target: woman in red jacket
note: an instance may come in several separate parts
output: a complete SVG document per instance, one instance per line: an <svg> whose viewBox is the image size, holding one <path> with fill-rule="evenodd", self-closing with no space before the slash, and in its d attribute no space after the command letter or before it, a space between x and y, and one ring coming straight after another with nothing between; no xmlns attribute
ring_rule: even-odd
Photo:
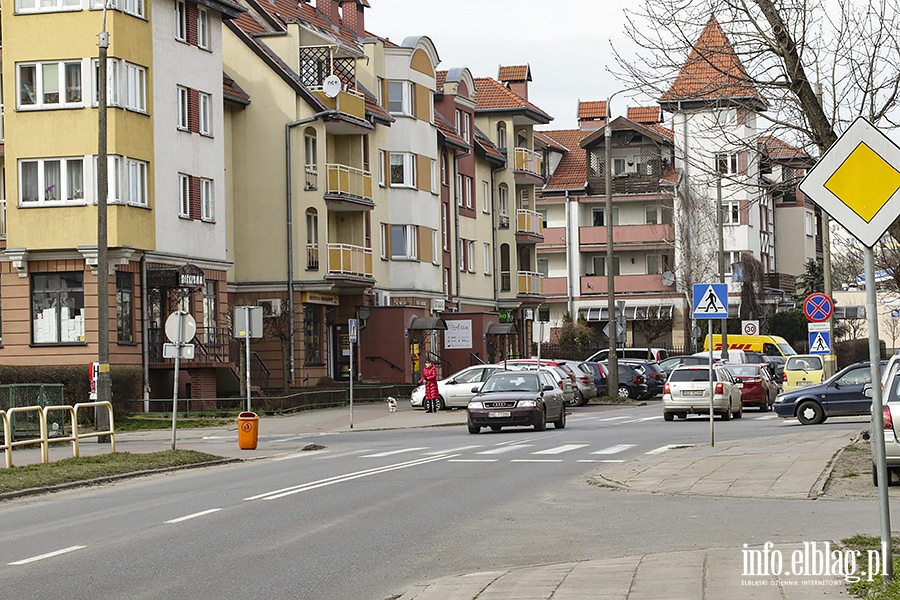
<svg viewBox="0 0 900 600"><path fill-rule="evenodd" d="M422 374L422 377L418 383L425 383L425 395L424 406L426 412L437 412L439 408L439 401L438 403L439 394L437 382L437 369L431 361L426 361Z"/></svg>

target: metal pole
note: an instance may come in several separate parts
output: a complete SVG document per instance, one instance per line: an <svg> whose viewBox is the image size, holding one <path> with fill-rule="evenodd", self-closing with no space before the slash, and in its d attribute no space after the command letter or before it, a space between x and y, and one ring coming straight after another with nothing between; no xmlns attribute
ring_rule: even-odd
<svg viewBox="0 0 900 600"><path fill-rule="evenodd" d="M722 208L722 180L720 170L717 175L717 223L719 266L719 283L725 283L725 262L724 239L724 222ZM728 353L727 330L727 311L726 318L721 320L721 358L727 362L729 357ZM709 342L711 347L713 346L713 340L711 331L710 330ZM727 310L728 302L727 297L723 301Z"/></svg>
<svg viewBox="0 0 900 600"><path fill-rule="evenodd" d="M618 377L618 364L616 352L616 346L618 335L615 313L615 284L613 266L613 245L614 241L612 211L612 194L611 181L612 177L611 156L611 112L610 107L612 96L606 102L606 122L604 127L605 147L605 223L607 238L606 268L609 342L608 369L608 383L611 397L614 393L618 397L619 382Z"/></svg>
<svg viewBox="0 0 900 600"><path fill-rule="evenodd" d="M708 333L710 341L709 348L709 367L710 399L709 412L710 434L710 444L714 447L714 390L714 353L712 340L713 328L712 319L708 319Z"/></svg>
<svg viewBox="0 0 900 600"><path fill-rule="evenodd" d="M109 368L109 293L107 209L108 198L107 141L107 62L109 42L109 35L106 29L106 6L104 2L102 27L98 41L99 50L98 63L98 154L97 164L98 176L98 189L97 208L98 212L97 261L98 341L98 377L97 386L98 402L111 402L111 382ZM107 411L101 410L97 413L96 424L100 431L109 431L109 416ZM98 443L108 443L111 439L105 435L97 438Z"/></svg>
<svg viewBox="0 0 900 600"><path fill-rule="evenodd" d="M350 356L349 377L350 377L349 390L350 423L350 429L353 429L353 394L354 372L353 366L354 360L354 343L352 337L350 339Z"/></svg>
<svg viewBox="0 0 900 600"><path fill-rule="evenodd" d="M177 332L177 336L175 341L176 349L174 372L173 399L172 414L172 443L171 448L174 452L176 448L177 414L177 407L179 383L180 361L183 342L183 317L184 313L179 306L177 322L178 323Z"/></svg>
<svg viewBox="0 0 900 600"><path fill-rule="evenodd" d="M250 364L250 342L252 331L252 326L250 320L250 306L245 306L245 317L247 325L247 336L245 342L245 358L246 366L245 370L246 374L246 391L247 395L246 404L246 411L251 412L251 387Z"/></svg>
<svg viewBox="0 0 900 600"><path fill-rule="evenodd" d="M878 321L876 309L876 293L874 261L874 253L872 247L865 247L866 304L872 389L872 443L875 459L881 522L881 532L882 548L886 555L881 558L885 566L884 575L885 584L893 579L889 499L888 488L889 482L885 456L883 402L880 373L880 351Z"/></svg>

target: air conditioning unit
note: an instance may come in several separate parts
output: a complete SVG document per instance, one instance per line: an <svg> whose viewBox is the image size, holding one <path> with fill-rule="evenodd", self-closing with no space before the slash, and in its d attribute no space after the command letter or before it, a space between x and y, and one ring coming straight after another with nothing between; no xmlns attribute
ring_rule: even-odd
<svg viewBox="0 0 900 600"><path fill-rule="evenodd" d="M386 291L375 290L375 306L390 306L391 302L391 297L390 292Z"/></svg>
<svg viewBox="0 0 900 600"><path fill-rule="evenodd" d="M263 307L263 317L266 318L280 317L282 313L281 303L281 299L261 299L257 301L257 305Z"/></svg>

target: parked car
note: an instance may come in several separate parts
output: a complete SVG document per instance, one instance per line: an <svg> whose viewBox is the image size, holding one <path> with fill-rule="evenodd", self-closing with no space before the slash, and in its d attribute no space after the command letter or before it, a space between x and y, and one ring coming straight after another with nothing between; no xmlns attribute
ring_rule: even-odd
<svg viewBox="0 0 900 600"><path fill-rule="evenodd" d="M747 364L729 365L725 367L732 375L741 390L741 400L743 407L758 407L761 412L768 412L774 404L780 390L780 385L773 377L767 365L763 363L757 364Z"/></svg>
<svg viewBox="0 0 900 600"><path fill-rule="evenodd" d="M814 386L825 381L825 368L823 359L821 355L813 354L803 354L788 357L785 364L782 380L782 389L786 392L802 387Z"/></svg>
<svg viewBox="0 0 900 600"><path fill-rule="evenodd" d="M689 413L702 414L710 414L710 371L708 366L679 366L672 371L665 386L663 397L663 415L665 421L672 421L676 415L685 419ZM740 391L729 371L722 365L714 365L713 370L713 389L712 410L723 420L742 417L742 407Z"/></svg>
<svg viewBox="0 0 900 600"><path fill-rule="evenodd" d="M648 386L645 377L636 370L633 366L617 361L618 369L618 396L626 398L638 399L646 395L648 390ZM604 362L603 365L608 371L608 363Z"/></svg>
<svg viewBox="0 0 900 600"><path fill-rule="evenodd" d="M488 364L481 364L465 368L437 382L439 394L439 410L451 407L466 407L469 400L475 395L471 390L474 384L481 383L496 371L504 369L502 365ZM420 385L411 392L410 404L414 408L419 408L423 406L425 391L424 385Z"/></svg>
<svg viewBox="0 0 900 600"><path fill-rule="evenodd" d="M802 425L823 423L830 416L843 416L866 415L871 414L871 398L864 394L864 385L871 382L871 367L869 362L860 362L846 367L821 384L802 387L779 394L774 405L775 412L782 418L796 418Z"/></svg>
<svg viewBox="0 0 900 600"><path fill-rule="evenodd" d="M707 352L704 356L686 355L673 356L658 362L659 364L668 377L673 369L681 365L709 365L709 357Z"/></svg>
<svg viewBox="0 0 900 600"><path fill-rule="evenodd" d="M637 399L641 400L648 399L662 394L665 383L667 380L667 375L657 361L652 361L628 359L623 359L622 362L631 366L640 374L644 376L648 389L647 393Z"/></svg>
<svg viewBox="0 0 900 600"><path fill-rule="evenodd" d="M762 362L767 364L774 379L778 382L782 382L783 380L784 367L786 362L785 358L781 356L774 356L762 355Z"/></svg>
<svg viewBox="0 0 900 600"><path fill-rule="evenodd" d="M574 393L574 398L571 402L571 405L583 406L587 404L589 400L597 396L597 391L593 381L593 377L577 369L577 361L572 361L560 359L540 359L541 365L548 365L559 367L569 375ZM539 361L535 358L530 359L518 359L510 360L505 363L509 366L522 365L529 365L536 366Z"/></svg>
<svg viewBox="0 0 900 600"><path fill-rule="evenodd" d="M668 357L668 351L663 348L644 348L637 347L633 348L616 348L616 354L617 358L627 358L660 361ZM595 362L608 362L609 354L609 348L603 348L586 359Z"/></svg>
<svg viewBox="0 0 900 600"><path fill-rule="evenodd" d="M722 350L713 350L713 357L714 361L726 362L730 364L741 364L751 362L744 350L734 349L727 349L727 360L722 360L721 356ZM707 358L707 364L710 353L708 349L707 350L695 353L694 356Z"/></svg>
<svg viewBox="0 0 900 600"><path fill-rule="evenodd" d="M576 364L581 370L592 375L594 379L595 387L597 391L597 396L608 396L608 372L606 366L602 363L591 361L586 361Z"/></svg>
<svg viewBox="0 0 900 600"><path fill-rule="evenodd" d="M575 388L572 382L572 376L562 368L558 366L546 364L542 361L539 369L548 371L552 377L563 392L565 402L567 406L574 406L576 403L576 397ZM507 365L509 370L538 370L538 363L521 363L517 364L511 363Z"/></svg>
<svg viewBox="0 0 900 600"><path fill-rule="evenodd" d="M900 480L900 440L897 435L897 427L900 427L900 365L893 355L883 371L882 380L883 394L882 398L883 430L886 466L888 471L887 485L891 486L896 480ZM864 393L871 403L871 384L866 384L863 389ZM873 485L878 485L878 480L875 466L873 463L872 474Z"/></svg>
<svg viewBox="0 0 900 600"><path fill-rule="evenodd" d="M470 434L478 434L482 427L488 427L497 432L506 426L532 426L538 431L545 431L547 422L552 422L557 430L566 427L566 406L562 391L551 376L548 370L542 368L531 371L504 371L494 373L478 388L471 390L477 393L467 405L467 426Z"/></svg>

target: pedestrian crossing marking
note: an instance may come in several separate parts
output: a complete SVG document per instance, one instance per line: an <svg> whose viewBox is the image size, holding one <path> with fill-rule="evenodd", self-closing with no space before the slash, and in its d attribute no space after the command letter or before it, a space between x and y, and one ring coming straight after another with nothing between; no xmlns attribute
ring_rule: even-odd
<svg viewBox="0 0 900 600"><path fill-rule="evenodd" d="M521 444L519 445L513 445L502 447L492 449L479 452L476 454L484 455L488 455L499 454L519 450L533 446L530 444Z"/></svg>
<svg viewBox="0 0 900 600"><path fill-rule="evenodd" d="M434 451L430 452L422 453L428 455L432 455L449 454L482 447L481 445L470 445L466 446L463 446L447 450Z"/></svg>
<svg viewBox="0 0 900 600"><path fill-rule="evenodd" d="M531 453L534 455L552 455L559 454L588 446L588 444L568 444L554 448L553 448L535 452Z"/></svg>
<svg viewBox="0 0 900 600"><path fill-rule="evenodd" d="M429 447L416 447L412 448L408 448L365 455L361 458L377 458L390 456L403 453L423 450L427 450Z"/></svg>
<svg viewBox="0 0 900 600"><path fill-rule="evenodd" d="M596 455L608 455L617 454L627 450L636 446L635 444L621 444L613 446L597 451L590 453Z"/></svg>
<svg viewBox="0 0 900 600"><path fill-rule="evenodd" d="M562 459L513 459L509 462L524 463L558 463L563 462Z"/></svg>

